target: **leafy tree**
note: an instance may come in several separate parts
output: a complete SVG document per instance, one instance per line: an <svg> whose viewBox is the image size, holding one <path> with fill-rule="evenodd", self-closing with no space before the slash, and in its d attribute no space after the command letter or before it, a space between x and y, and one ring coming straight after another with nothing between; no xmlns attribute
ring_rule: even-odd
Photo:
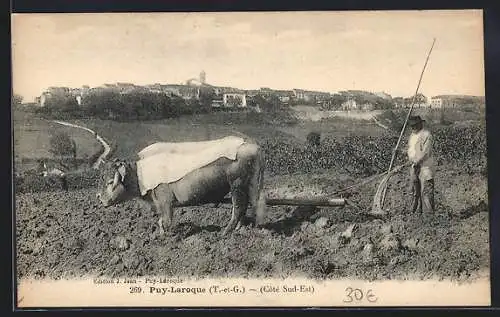
<svg viewBox="0 0 500 317"><path fill-rule="evenodd" d="M12 99L12 106L15 107L20 106L22 104L23 98L21 95L17 94L13 94Z"/></svg>
<svg viewBox="0 0 500 317"><path fill-rule="evenodd" d="M415 104L418 104L427 103L427 97L421 93L418 93L415 97ZM404 98L404 104L407 105L411 105L414 96L409 96L411 97Z"/></svg>
<svg viewBox="0 0 500 317"><path fill-rule="evenodd" d="M419 103L427 103L428 100L426 96L421 93L418 93L416 96L416 102Z"/></svg>
<svg viewBox="0 0 500 317"><path fill-rule="evenodd" d="M394 104L401 105L405 104L404 103L404 98L402 97L397 97L393 98L393 100Z"/></svg>
<svg viewBox="0 0 500 317"><path fill-rule="evenodd" d="M215 92L211 89L201 89L200 94L200 105L202 112L208 112L210 111L212 106L212 102L215 96Z"/></svg>
<svg viewBox="0 0 500 317"><path fill-rule="evenodd" d="M59 132L51 137L50 142L50 146L49 152L57 157L67 157L76 158L76 144L67 133L63 132Z"/></svg>
<svg viewBox="0 0 500 317"><path fill-rule="evenodd" d="M347 101L347 96L340 94L333 94L329 99L327 104L322 107L323 109L328 110L332 110L339 109L341 108L343 103Z"/></svg>
<svg viewBox="0 0 500 317"><path fill-rule="evenodd" d="M66 96L56 95L51 97L46 100L45 107L51 111L52 113L61 112L68 112L73 111L78 109L78 104L76 100L77 99L72 96Z"/></svg>

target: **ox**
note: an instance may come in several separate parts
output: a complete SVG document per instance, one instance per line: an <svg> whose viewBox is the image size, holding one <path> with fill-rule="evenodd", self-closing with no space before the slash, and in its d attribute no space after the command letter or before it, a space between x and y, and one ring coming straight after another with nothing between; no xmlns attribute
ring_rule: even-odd
<svg viewBox="0 0 500 317"><path fill-rule="evenodd" d="M101 167L101 179L98 190L97 197L105 207L139 197L153 204L159 216L158 223L161 235L173 228L173 208L181 206L192 206L213 203L218 205L229 192L232 202L232 217L223 231L223 236L240 228L244 221L249 204L253 205L249 217L255 226L261 225L264 219L265 207L265 196L263 190L264 164L264 157L263 152L259 145L253 141L245 138L244 143L237 147L234 161L225 157L220 157L208 164L195 169L173 182L164 182L149 190L145 194L141 192L138 177L138 166L136 161L126 161L116 159L112 162L106 162ZM197 145L204 142L185 142L187 143L156 143L144 149L141 153L157 152L162 150L162 145L175 145L181 147L185 144L189 144L191 150L196 150ZM148 167L154 170L158 166ZM177 169L176 164L172 168Z"/></svg>

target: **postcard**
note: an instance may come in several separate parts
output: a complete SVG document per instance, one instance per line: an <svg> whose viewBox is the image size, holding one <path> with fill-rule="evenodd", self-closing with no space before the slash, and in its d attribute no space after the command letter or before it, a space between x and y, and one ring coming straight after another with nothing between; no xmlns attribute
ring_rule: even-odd
<svg viewBox="0 0 500 317"><path fill-rule="evenodd" d="M16 308L87 307L263 307L490 306L490 263L486 133L485 124L483 14L481 10L417 11L380 11L89 13L12 14L14 207Z"/></svg>

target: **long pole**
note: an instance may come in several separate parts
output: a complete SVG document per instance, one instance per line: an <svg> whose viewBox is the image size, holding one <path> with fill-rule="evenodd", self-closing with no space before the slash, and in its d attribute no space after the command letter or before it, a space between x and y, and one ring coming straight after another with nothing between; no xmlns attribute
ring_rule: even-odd
<svg viewBox="0 0 500 317"><path fill-rule="evenodd" d="M387 173L387 177L390 177L390 172L392 169L393 164L396 156L397 150L401 141L403 135L408 121L414 106L414 105L424 73L431 53L435 43L436 39L434 37L432 44L432 45L427 55L427 57L421 73L415 93L413 97L411 105L402 128L396 145L393 151L391 160ZM386 186L383 191L381 205L381 207L383 207L385 200L386 190Z"/></svg>

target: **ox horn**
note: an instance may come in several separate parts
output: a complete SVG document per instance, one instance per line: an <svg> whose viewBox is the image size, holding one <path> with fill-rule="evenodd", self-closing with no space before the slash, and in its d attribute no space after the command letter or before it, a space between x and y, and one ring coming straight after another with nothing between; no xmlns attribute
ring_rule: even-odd
<svg viewBox="0 0 500 317"><path fill-rule="evenodd" d="M120 176L118 171L116 171L114 177L112 186L113 190L118 184L119 178Z"/></svg>
<svg viewBox="0 0 500 317"><path fill-rule="evenodd" d="M116 166L114 167L118 167L122 165L123 164L119 158L115 158L116 159L113 159L112 163Z"/></svg>

